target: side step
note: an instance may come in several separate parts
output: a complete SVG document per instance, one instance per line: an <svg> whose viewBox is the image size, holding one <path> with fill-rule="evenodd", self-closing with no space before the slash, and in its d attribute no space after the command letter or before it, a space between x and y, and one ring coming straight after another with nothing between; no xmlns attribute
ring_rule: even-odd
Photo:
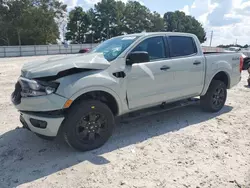
<svg viewBox="0 0 250 188"><path fill-rule="evenodd" d="M200 99L196 98L189 98L191 99L182 100L177 102L171 103L165 104L167 103L163 103L159 106L157 106L141 110L137 111L124 115L119 118L121 123L126 123L133 120L138 119L149 116L172 110L183 107L191 105L194 105L199 103Z"/></svg>

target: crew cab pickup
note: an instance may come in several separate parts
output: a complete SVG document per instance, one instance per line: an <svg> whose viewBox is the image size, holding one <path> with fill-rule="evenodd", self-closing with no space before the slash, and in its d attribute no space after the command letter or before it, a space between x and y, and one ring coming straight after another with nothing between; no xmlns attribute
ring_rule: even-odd
<svg viewBox="0 0 250 188"><path fill-rule="evenodd" d="M12 102L20 112L20 120L25 127L40 136L48 138L55 137L61 133L66 141L71 147L83 151L99 148L107 142L111 136L115 125L115 117L162 104L166 104L194 97L200 97L200 104L203 110L211 112L218 112L223 108L227 97L227 90L238 84L240 80L243 60L240 53L203 53L198 39L194 34L180 33L154 32L156 33L143 33L119 36L108 40L100 44L89 53L48 58L47 60L27 63L24 65L12 96Z"/></svg>

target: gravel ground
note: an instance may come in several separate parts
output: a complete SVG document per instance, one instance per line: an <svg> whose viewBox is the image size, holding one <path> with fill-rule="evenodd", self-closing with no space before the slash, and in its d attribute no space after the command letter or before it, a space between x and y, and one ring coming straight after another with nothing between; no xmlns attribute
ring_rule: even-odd
<svg viewBox="0 0 250 188"><path fill-rule="evenodd" d="M29 131L22 129L19 120L19 114L10 102L10 95L13 90L15 82L20 73L20 69L24 62L48 57L24 57L17 58L0 59L0 115L0 188L11 187L38 187L42 188L55 187L62 187L67 188L71 187L94 188L100 187L111 188L142 188L146 187L187 188L219 187L232 188L250 188L250 125L249 120L250 104L250 88L245 87L248 72L243 72L241 83L229 91L228 99L225 108L218 114L203 113L198 106L191 106L151 116L124 124L118 124L114 135L104 147L90 152L80 153L71 149L59 140L52 142L42 140Z"/></svg>

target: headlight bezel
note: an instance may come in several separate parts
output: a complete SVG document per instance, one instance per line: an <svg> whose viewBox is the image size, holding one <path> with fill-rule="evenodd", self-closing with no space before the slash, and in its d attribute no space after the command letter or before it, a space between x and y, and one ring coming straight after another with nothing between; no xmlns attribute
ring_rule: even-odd
<svg viewBox="0 0 250 188"><path fill-rule="evenodd" d="M21 85L22 89L21 96L24 97L36 97L41 96L50 95L56 92L57 88L59 87L59 83L54 81L52 82L48 82L42 81L35 79L29 79L21 77L19 78L19 82Z"/></svg>

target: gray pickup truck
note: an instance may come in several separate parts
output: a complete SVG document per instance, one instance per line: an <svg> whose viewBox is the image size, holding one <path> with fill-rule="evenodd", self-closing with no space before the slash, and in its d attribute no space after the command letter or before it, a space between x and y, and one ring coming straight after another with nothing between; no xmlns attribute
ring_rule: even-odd
<svg viewBox="0 0 250 188"><path fill-rule="evenodd" d="M40 136L48 138L55 137L61 133L68 144L75 149L86 151L101 147L111 136L115 126L115 117L162 104L166 104L194 97L200 97L200 103L203 110L211 112L219 112L223 107L227 97L227 90L240 82L243 60L240 53L210 53L204 54L198 39L195 35L183 33L160 33L143 33L119 36L105 41L88 53L49 58L43 61L28 63L24 65L12 96L12 102L20 112L20 120L25 127Z"/></svg>

